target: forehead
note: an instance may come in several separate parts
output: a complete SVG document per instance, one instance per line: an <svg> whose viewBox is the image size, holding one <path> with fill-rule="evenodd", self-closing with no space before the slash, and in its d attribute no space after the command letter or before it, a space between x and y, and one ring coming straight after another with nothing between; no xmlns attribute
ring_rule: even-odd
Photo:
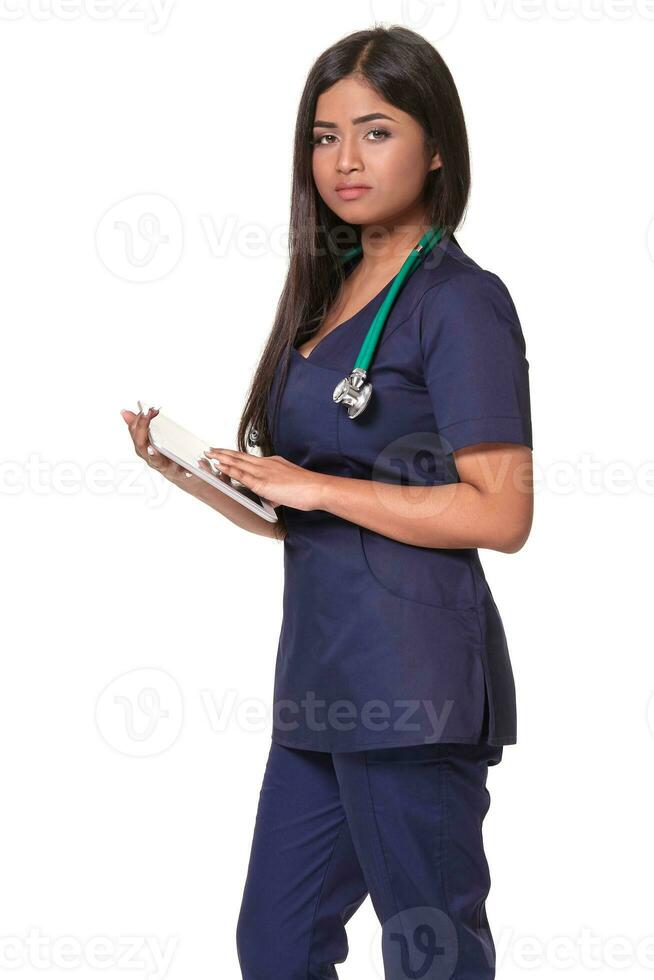
<svg viewBox="0 0 654 980"><path fill-rule="evenodd" d="M350 124L353 117L364 115L374 112L382 112L398 121L409 117L404 112L386 101L371 84L358 76L348 76L335 83L328 89L321 93L316 102L314 118L334 122L340 125Z"/></svg>

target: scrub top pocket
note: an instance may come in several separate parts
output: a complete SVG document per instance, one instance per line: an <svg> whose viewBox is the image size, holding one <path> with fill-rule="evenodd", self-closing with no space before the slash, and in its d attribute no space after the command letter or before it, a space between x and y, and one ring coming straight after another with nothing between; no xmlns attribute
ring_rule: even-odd
<svg viewBox="0 0 654 980"><path fill-rule="evenodd" d="M371 574L383 588L397 597L432 606L455 610L473 609L476 604L475 582L471 565L472 555L469 550L439 549L416 546L395 540L360 526L359 530L363 557Z"/></svg>

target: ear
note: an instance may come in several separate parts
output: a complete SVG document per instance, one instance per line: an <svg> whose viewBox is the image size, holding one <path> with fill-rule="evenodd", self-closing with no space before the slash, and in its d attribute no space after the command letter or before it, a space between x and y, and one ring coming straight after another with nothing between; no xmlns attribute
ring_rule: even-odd
<svg viewBox="0 0 654 980"><path fill-rule="evenodd" d="M435 152L432 157L430 163L429 170L439 170L442 166L442 161L439 152Z"/></svg>

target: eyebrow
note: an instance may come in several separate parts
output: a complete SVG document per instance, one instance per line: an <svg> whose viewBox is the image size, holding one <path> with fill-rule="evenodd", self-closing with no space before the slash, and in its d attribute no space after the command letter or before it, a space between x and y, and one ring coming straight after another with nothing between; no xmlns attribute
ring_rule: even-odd
<svg viewBox="0 0 654 980"><path fill-rule="evenodd" d="M351 121L354 125L377 119L387 119L394 122L398 121L383 113L371 113L369 114L353 118ZM316 120L313 125L313 128L321 127L330 128L337 128L337 124L333 122L321 120Z"/></svg>

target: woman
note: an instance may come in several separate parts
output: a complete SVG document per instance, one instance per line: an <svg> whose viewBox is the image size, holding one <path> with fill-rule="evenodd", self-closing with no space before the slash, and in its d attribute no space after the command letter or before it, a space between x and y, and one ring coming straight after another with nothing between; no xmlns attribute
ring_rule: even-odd
<svg viewBox="0 0 654 980"><path fill-rule="evenodd" d="M471 183L464 117L452 76L428 41L404 27L376 28L349 35L320 55L308 75L297 118L292 194L290 267L276 317L239 424L238 450L214 447L207 451L225 473L274 503L280 524L268 523L152 451L147 455L147 426L153 413L124 413L138 451L152 466L247 530L284 539L285 588L275 675L272 740L263 782L237 931L238 956L244 980L297 980L333 977L348 951L345 924L369 894L381 925L385 977L489 978L495 976L495 950L484 905L491 882L482 842L482 822L488 808L487 771L516 739L515 689L502 623L478 557L478 546L514 554L526 542L532 522L530 402L525 344L515 307L503 282L464 254L453 235L463 216ZM436 228L443 235L421 260L394 301L371 365L371 401L356 418L332 398L335 387L349 372L396 275L418 242Z"/></svg>

